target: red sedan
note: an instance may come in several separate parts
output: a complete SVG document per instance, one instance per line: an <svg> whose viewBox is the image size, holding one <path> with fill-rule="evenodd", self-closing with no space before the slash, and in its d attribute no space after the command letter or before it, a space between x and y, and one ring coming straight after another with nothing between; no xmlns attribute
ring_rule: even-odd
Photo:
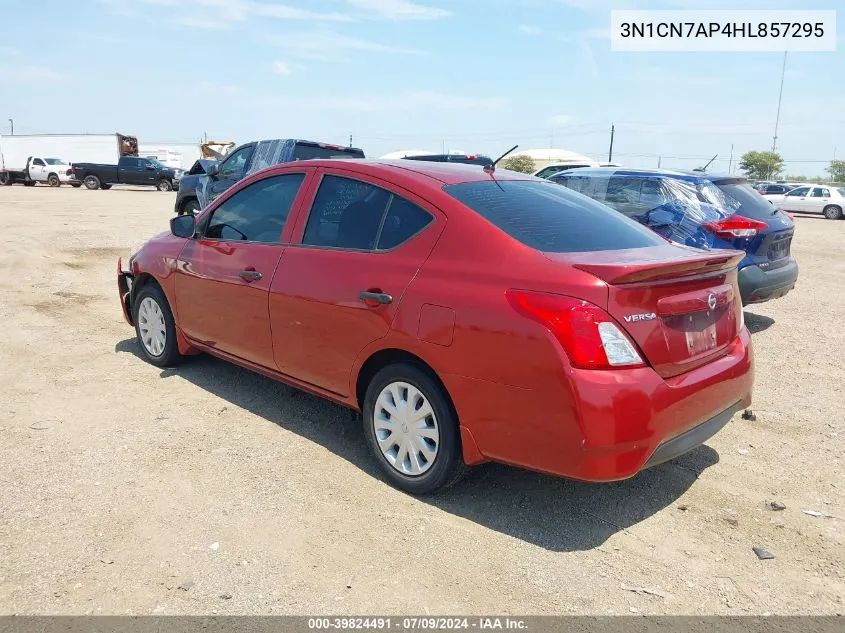
<svg viewBox="0 0 845 633"><path fill-rule="evenodd" d="M273 167L240 182L198 215L172 218L170 232L152 238L118 270L118 286L125 319L136 328L141 353L153 364L169 367L192 353L206 352L362 412L365 439L391 483L413 493L428 493L456 481L467 466L491 460L589 482L619 480L693 449L722 428L737 410L748 406L754 377L750 336L743 322L736 267L742 252L704 251L674 244L600 203L553 183L509 171L491 172L475 166L406 161L314 160Z"/></svg>

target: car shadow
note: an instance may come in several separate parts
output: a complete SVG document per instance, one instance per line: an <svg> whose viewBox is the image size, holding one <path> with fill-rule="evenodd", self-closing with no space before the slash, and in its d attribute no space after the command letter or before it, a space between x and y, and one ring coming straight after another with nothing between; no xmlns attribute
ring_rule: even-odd
<svg viewBox="0 0 845 633"><path fill-rule="evenodd" d="M746 326L752 335L763 331L772 326L776 321L770 317L745 311L744 314L744 318Z"/></svg>
<svg viewBox="0 0 845 633"><path fill-rule="evenodd" d="M469 520L479 525L553 551L582 551L598 547L614 534L623 531L671 505L690 488L702 472L719 461L718 452L704 445L672 461L642 472L630 479L619 482L595 484L567 480L497 464L486 464L472 469L466 478L452 488L419 499L452 515ZM198 355L175 368L162 370L161 377L178 376L234 405L242 408L322 446L374 478L383 478L367 448L361 430L361 422L347 409L207 355ZM141 359L135 339L127 339L114 346L117 353L130 353Z"/></svg>

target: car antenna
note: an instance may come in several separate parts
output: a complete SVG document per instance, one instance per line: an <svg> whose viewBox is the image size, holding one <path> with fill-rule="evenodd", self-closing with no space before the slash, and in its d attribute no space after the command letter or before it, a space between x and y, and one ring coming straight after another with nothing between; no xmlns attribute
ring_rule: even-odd
<svg viewBox="0 0 845 633"><path fill-rule="evenodd" d="M483 168L484 171L488 173L493 173L495 170L496 164L511 153L518 148L518 145L515 145L507 151L498 158L490 165L485 165Z"/></svg>
<svg viewBox="0 0 845 633"><path fill-rule="evenodd" d="M704 167L700 167L693 170L695 172L706 172L706 170L710 165L718 156L718 154L716 154Z"/></svg>

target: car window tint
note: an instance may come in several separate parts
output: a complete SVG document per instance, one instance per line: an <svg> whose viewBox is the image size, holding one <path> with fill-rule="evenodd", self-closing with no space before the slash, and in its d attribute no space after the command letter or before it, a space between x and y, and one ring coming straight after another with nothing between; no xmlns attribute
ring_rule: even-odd
<svg viewBox="0 0 845 633"><path fill-rule="evenodd" d="M304 174L286 174L263 179L239 191L223 202L213 213L208 222L204 237L234 241L248 241L266 243L279 243L286 219L304 178Z"/></svg>
<svg viewBox="0 0 845 633"><path fill-rule="evenodd" d="M40 159L37 158L33 160L33 165L39 166L43 166L46 164Z"/></svg>
<svg viewBox="0 0 845 633"><path fill-rule="evenodd" d="M357 148L323 146L306 143L296 143L294 150L294 160L329 159L360 158L364 158L364 152Z"/></svg>
<svg viewBox="0 0 845 633"><path fill-rule="evenodd" d="M830 193L828 189L822 188L814 188L811 193L811 197L829 197Z"/></svg>
<svg viewBox="0 0 845 633"><path fill-rule="evenodd" d="M801 188L794 189L790 191L785 195L789 196L793 196L802 197L807 195L810 190L810 187L799 187Z"/></svg>
<svg viewBox="0 0 845 633"><path fill-rule="evenodd" d="M306 245L361 250L370 250L374 248L384 214L391 195L388 191L361 181L337 176L328 175L323 178L311 209L302 242Z"/></svg>
<svg viewBox="0 0 845 633"><path fill-rule="evenodd" d="M529 181L488 180L445 186L444 191L523 244L542 252L577 252L639 248L664 244L664 240L655 233L600 203L551 182Z"/></svg>
<svg viewBox="0 0 845 633"><path fill-rule="evenodd" d="M394 195L390 203L389 209L384 221L377 246L379 250L391 249L405 242L418 233L432 222L433 218L429 213L404 198Z"/></svg>
<svg viewBox="0 0 845 633"><path fill-rule="evenodd" d="M220 175L226 176L230 176L238 174L243 174L250 156L254 148L250 146L236 151L225 159L220 168Z"/></svg>

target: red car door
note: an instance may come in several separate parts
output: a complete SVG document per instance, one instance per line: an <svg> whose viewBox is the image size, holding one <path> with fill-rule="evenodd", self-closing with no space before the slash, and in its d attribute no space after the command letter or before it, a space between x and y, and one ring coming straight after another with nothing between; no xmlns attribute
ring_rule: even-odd
<svg viewBox="0 0 845 633"><path fill-rule="evenodd" d="M339 169L321 169L317 176L320 180L306 220L300 224L301 241L294 238L283 254L270 288L270 315L276 363L281 372L341 395L349 395L352 366L360 352L369 344L387 334L406 288L433 248L444 226L445 217L437 210L409 192L385 182Z"/></svg>
<svg viewBox="0 0 845 633"><path fill-rule="evenodd" d="M198 221L199 237L188 242L180 254L175 281L176 306L178 323L186 336L202 344L256 364L275 369L268 311L269 288L280 257L284 250L286 220L295 204L306 173L286 173L255 181L225 197Z"/></svg>

